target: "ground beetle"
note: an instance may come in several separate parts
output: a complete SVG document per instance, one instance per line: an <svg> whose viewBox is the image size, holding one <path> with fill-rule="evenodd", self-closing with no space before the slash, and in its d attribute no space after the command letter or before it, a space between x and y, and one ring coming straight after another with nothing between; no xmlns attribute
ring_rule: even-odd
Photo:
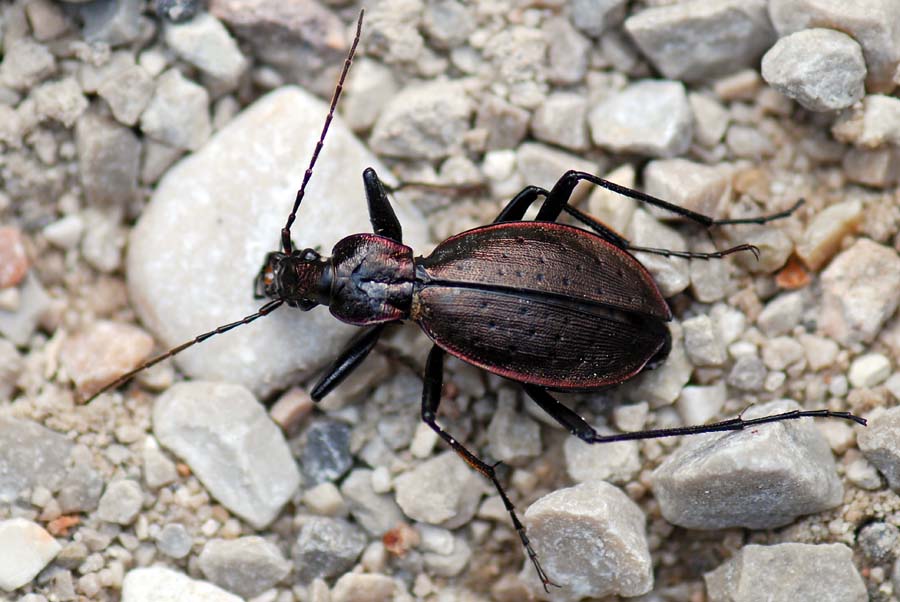
<svg viewBox="0 0 900 602"><path fill-rule="evenodd" d="M495 473L495 466L484 462L436 424L443 379L443 361L446 353L517 383L545 411L570 432L590 444L743 429L751 425L805 417L843 418L865 425L865 420L846 412L797 410L750 420L739 417L712 424L600 436L583 418L557 400L549 391L593 391L621 383L666 359L672 343L666 323L672 319L672 311L646 268L630 252L641 251L689 258L712 259L739 251L758 252L754 246L745 244L710 254L637 247L605 225L567 204L576 184L586 181L709 227L730 224L764 223L790 215L799 205L781 213L753 218L716 220L584 172L568 171L548 190L530 185L514 197L490 225L475 228L446 239L427 257L415 257L412 249L402 244L402 229L391 207L385 187L371 167L362 173L373 232L351 235L338 242L327 259L312 249L294 250L290 231L331 121L361 33L362 11L352 45L344 66L321 134L281 236L283 250L269 253L253 287L256 297L271 299L256 313L206 333L158 356L104 387L97 395L127 381L134 374L197 343L268 314L284 304L306 310L325 304L339 320L364 328L328 368L311 391L313 400L321 400L359 365L376 344L386 325L405 320L414 320L434 343L426 361L421 417L464 460L493 483L545 588L553 583L544 572L510 500ZM522 221L527 209L540 198L542 203L534 221ZM564 211L589 230L555 222Z"/></svg>

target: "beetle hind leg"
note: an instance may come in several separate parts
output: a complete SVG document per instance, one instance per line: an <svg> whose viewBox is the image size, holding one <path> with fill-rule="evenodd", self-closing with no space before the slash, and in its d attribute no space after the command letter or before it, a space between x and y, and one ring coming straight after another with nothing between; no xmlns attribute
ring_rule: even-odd
<svg viewBox="0 0 900 602"><path fill-rule="evenodd" d="M542 567L526 533L526 529L519 519L514 506L497 478L493 465L488 464L476 456L437 424L436 415L440 403L443 380L443 370L444 350L435 345L429 354L425 370L421 412L423 421L430 427L470 466L492 482L500 496L524 547L540 579L545 590L549 592L549 586L560 587L548 578Z"/></svg>

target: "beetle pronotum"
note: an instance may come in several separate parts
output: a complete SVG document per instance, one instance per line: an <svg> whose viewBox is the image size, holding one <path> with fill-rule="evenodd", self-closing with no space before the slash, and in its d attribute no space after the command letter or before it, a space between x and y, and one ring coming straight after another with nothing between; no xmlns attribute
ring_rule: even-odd
<svg viewBox="0 0 900 602"><path fill-rule="evenodd" d="M590 444L744 429L748 426L803 417L845 418L864 425L866 421L849 413L825 410L795 411L747 420L736 418L706 425L602 435L552 395L551 391L593 391L623 382L666 359L672 342L666 325L673 313L648 271L631 253L637 251L689 258L711 259L742 251L758 252L748 243L710 254L637 247L611 229L567 203L576 185L583 180L709 227L731 224L762 224L790 215L796 208L769 216L716 220L585 172L568 171L549 190L530 185L509 201L493 223L460 233L440 243L428 257L415 257L411 248L402 244L402 230L389 201L386 189L371 167L362 173L373 232L351 235L338 242L327 259L312 249L294 249L290 232L324 141L361 35L362 11L353 41L335 89L325 123L281 235L282 249L268 254L253 286L256 297L270 299L255 313L202 334L155 357L100 389L92 398L129 380L133 375L200 342L269 314L285 304L305 311L323 304L340 320L364 328L324 372L310 393L315 401L321 400L357 367L376 344L386 325L405 320L414 320L434 343L426 363L421 411L422 419L466 462L493 483L545 588L554 583L545 573L510 500L492 467L437 425L437 413L441 398L444 356L448 354L520 384L530 398L571 433ZM538 200L543 200L534 221L522 221L527 209ZM584 228L557 223L564 211Z"/></svg>

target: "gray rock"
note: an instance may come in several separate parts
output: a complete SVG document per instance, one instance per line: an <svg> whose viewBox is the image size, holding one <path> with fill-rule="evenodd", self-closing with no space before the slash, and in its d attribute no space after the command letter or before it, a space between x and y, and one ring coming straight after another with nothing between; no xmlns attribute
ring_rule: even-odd
<svg viewBox="0 0 900 602"><path fill-rule="evenodd" d="M355 61L348 78L344 92L341 98L341 113L350 129L357 132L370 130L386 106L397 93L398 85L391 70L384 65L366 57Z"/></svg>
<svg viewBox="0 0 900 602"><path fill-rule="evenodd" d="M877 565L892 561L896 555L900 544L900 530L897 526L885 522L877 521L864 525L857 535L857 542L866 558Z"/></svg>
<svg viewBox="0 0 900 602"><path fill-rule="evenodd" d="M188 20L195 16L201 6L199 0L155 0L154 5L154 9L157 15L168 20L176 23Z"/></svg>
<svg viewBox="0 0 900 602"><path fill-rule="evenodd" d="M765 366L771 370L784 370L789 367L796 364L805 358L805 351L801 343L789 336L781 336L766 340L762 348L762 359Z"/></svg>
<svg viewBox="0 0 900 602"><path fill-rule="evenodd" d="M570 12L570 17L575 27L592 37L598 37L607 29L621 23L626 11L626 0L573 0Z"/></svg>
<svg viewBox="0 0 900 602"><path fill-rule="evenodd" d="M451 49L465 43L468 37L474 30L477 25L474 7L455 0L437 0L439 1L426 3L422 17L422 28L431 43L440 48Z"/></svg>
<svg viewBox="0 0 900 602"><path fill-rule="evenodd" d="M212 130L209 112L209 96L204 88L185 78L177 69L171 69L158 77L154 94L141 116L140 127L144 133L158 141L173 147L197 151L208 139Z"/></svg>
<svg viewBox="0 0 900 602"><path fill-rule="evenodd" d="M186 528L181 523L167 523L156 536L156 540L157 548L165 555L171 558L178 559L183 558L190 553L193 543L193 538Z"/></svg>
<svg viewBox="0 0 900 602"><path fill-rule="evenodd" d="M900 5L893 0L874 0L864 3L845 2L838 0L772 0L769 4L769 14L775 28L781 37L798 31L815 28L827 28L843 31L859 43L862 48L868 73L866 84L867 90L875 92L889 92L897 85L893 80L900 58L900 38L893 26L900 18Z"/></svg>
<svg viewBox="0 0 900 602"><path fill-rule="evenodd" d="M157 489L173 482L177 480L178 475L175 463L171 460L159 449L159 445L154 437L148 436L145 441L143 449L143 469L145 482L150 489Z"/></svg>
<svg viewBox="0 0 900 602"><path fill-rule="evenodd" d="M865 456L886 478L890 487L895 490L900 489L900 406L887 409L878 408L868 416L869 422L867 428L859 430L857 437L858 446Z"/></svg>
<svg viewBox="0 0 900 602"><path fill-rule="evenodd" d="M102 476L90 466L76 461L74 466L68 471L56 498L59 504L62 513L67 514L82 512L89 512L97 508L103 492L104 484Z"/></svg>
<svg viewBox="0 0 900 602"><path fill-rule="evenodd" d="M370 54L381 57L389 64L406 63L416 63L425 52L425 41L419 32L418 23L422 20L423 3L412 0L387 0L374 5L366 18L367 37L372 40L366 47Z"/></svg>
<svg viewBox="0 0 900 602"><path fill-rule="evenodd" d="M570 169L591 172L596 171L596 163L585 159L572 153L559 150L540 143L526 142L519 146L516 155L516 167L518 172L527 184L550 189L563 174ZM580 194L577 187L573 196ZM517 187L514 194L518 192L522 188Z"/></svg>
<svg viewBox="0 0 900 602"><path fill-rule="evenodd" d="M697 142L706 147L713 147L721 141L728 127L730 118L728 110L712 97L696 92L691 92L688 97L694 116L694 138Z"/></svg>
<svg viewBox="0 0 900 602"><path fill-rule="evenodd" d="M673 5L652 7L625 20L625 29L658 70L668 78L689 81L702 81L736 72L745 67L754 66L761 55L775 41L775 34L767 13L766 0L693 0Z"/></svg>
<svg viewBox="0 0 900 602"><path fill-rule="evenodd" d="M189 21L181 23L167 23L164 28L164 39L167 45L172 48L178 57L195 66L214 80L217 85L229 90L236 87L242 74L246 70L248 62L227 30L217 18L208 13L201 13Z"/></svg>
<svg viewBox="0 0 900 602"><path fill-rule="evenodd" d="M900 300L900 257L895 250L864 238L854 243L851 247L840 253L822 273L823 298L820 325L824 333L846 345L854 343L872 341L888 318L892 316Z"/></svg>
<svg viewBox="0 0 900 602"><path fill-rule="evenodd" d="M17 381L23 369L23 359L13 343L5 339L0 339L0 402L5 403L11 402L11 397L17 386Z"/></svg>
<svg viewBox="0 0 900 602"><path fill-rule="evenodd" d="M736 157L758 161L762 158L774 155L775 147L765 132L754 126L734 124L727 129L725 140L729 150Z"/></svg>
<svg viewBox="0 0 900 602"><path fill-rule="evenodd" d="M506 463L514 464L538 455L542 450L540 429L538 424L525 413L517 410L515 395L509 396L501 393L498 397L497 408L494 413L488 428L488 439L490 451L493 458Z"/></svg>
<svg viewBox="0 0 900 602"><path fill-rule="evenodd" d="M101 116L89 113L79 119L76 128L76 143L81 181L87 200L93 204L125 204L133 200L137 194L137 179L139 167L141 146L137 138L130 129Z"/></svg>
<svg viewBox="0 0 900 602"><path fill-rule="evenodd" d="M35 100L36 118L40 120L54 120L69 129L88 107L88 101L83 94L79 85L74 77L66 77L60 80L44 83L31 91L31 98Z"/></svg>
<svg viewBox="0 0 900 602"><path fill-rule="evenodd" d="M0 587L9 593L31 582L57 555L61 549L60 545L50 534L37 524L22 518L14 518L0 522L0 557L4 558L0 566Z"/></svg>
<svg viewBox="0 0 900 602"><path fill-rule="evenodd" d="M769 546L745 545L737 555L704 577L710 602L749 602L759 599L760 593L765 592L766 600L773 602L796 602L800 600L815 600L821 602L863 602L868 599L865 584L853 562L851 549L842 544L820 544L785 543Z"/></svg>
<svg viewBox="0 0 900 602"><path fill-rule="evenodd" d="M546 60L548 37L544 31L533 27L514 26L500 30L494 35L488 37L481 54L489 60L493 69L492 79L497 83L507 88L510 102L527 109L534 109L542 102L547 92L547 65Z"/></svg>
<svg viewBox="0 0 900 602"><path fill-rule="evenodd" d="M291 569L291 563L284 558L278 547L262 538L254 535L233 540L213 539L206 543L198 558L199 567L205 577L211 582L244 598L253 598L268 590L287 576Z"/></svg>
<svg viewBox="0 0 900 602"><path fill-rule="evenodd" d="M17 346L25 346L36 329L44 313L50 306L51 299L34 273L30 271L18 288L18 306L14 309L0 309L0 334Z"/></svg>
<svg viewBox="0 0 900 602"><path fill-rule="evenodd" d="M720 366L724 364L727 356L724 342L714 321L708 315L699 315L681 322L684 332L684 346L689 359L694 366Z"/></svg>
<svg viewBox="0 0 900 602"><path fill-rule="evenodd" d="M454 537L450 532L446 531L449 541L448 549L444 549L437 551L429 551L425 543L426 535L423 534L422 555L425 566L429 573L442 577L453 577L463 572L472 557L472 550L463 537ZM420 528L420 532L438 528L432 526L424 525Z"/></svg>
<svg viewBox="0 0 900 602"><path fill-rule="evenodd" d="M123 479L109 484L99 501L97 516L102 520L128 526L135 520L142 507L143 501L143 493L139 484L135 480Z"/></svg>
<svg viewBox="0 0 900 602"><path fill-rule="evenodd" d="M652 160L644 169L644 189L646 193L692 211L713 217L718 215L723 198L730 189L730 176L729 171L679 158ZM670 212L651 206L647 209L656 217L664 219L674 219L678 217Z"/></svg>
<svg viewBox="0 0 900 602"><path fill-rule="evenodd" d="M549 96L535 113L531 125L532 132L538 140L573 150L585 150L589 145L589 141L586 122L587 106L587 101L582 95L565 92L559 92Z"/></svg>
<svg viewBox="0 0 900 602"><path fill-rule="evenodd" d="M888 145L900 145L900 99L890 96L878 94L870 94L865 96L862 102L843 112L832 128L833 135L842 142L850 143L862 148L873 149Z"/></svg>
<svg viewBox="0 0 900 602"><path fill-rule="evenodd" d="M602 481L590 481L569 488L556 491L539 499L526 510L524 520L531 541L549 578L562 587L554 593L554 600L572 601L615 595L630 597L647 593L653 587L653 571L645 530L645 518L640 508L619 489ZM520 577L529 583L535 593L541 590L532 565L526 558Z"/></svg>
<svg viewBox="0 0 900 602"><path fill-rule="evenodd" d="M693 123L693 116L682 82L658 80L644 80L632 84L602 102L590 111L588 119L594 143L614 152L631 153L660 157L671 157L685 152L691 143Z"/></svg>
<svg viewBox="0 0 900 602"><path fill-rule="evenodd" d="M408 518L451 529L464 525L474 516L484 490L483 477L474 471L452 451L447 451L396 477L395 482L396 501Z"/></svg>
<svg viewBox="0 0 900 602"><path fill-rule="evenodd" d="M580 483L600 480L622 485L632 481L641 468L638 445L636 441L626 441L598 444L589 444L574 436L566 439L563 445L563 449L567 473L575 481ZM611 431L600 429L601 433L610 435Z"/></svg>
<svg viewBox="0 0 900 602"><path fill-rule="evenodd" d="M314 485L327 481L336 481L348 471L352 465L353 460L350 448L350 426L343 422L320 420L311 424L305 433L305 444L299 454L301 461L303 473L310 485Z"/></svg>
<svg viewBox="0 0 900 602"><path fill-rule="evenodd" d="M220 503L258 529L265 527L274 519L286 501L293 495L300 483L300 474L281 432L271 421L251 393L241 386L194 381L176 384L156 400L153 412L154 434L161 444L183 459L207 489Z"/></svg>
<svg viewBox="0 0 900 602"><path fill-rule="evenodd" d="M252 285L267 252L278 247L279 233L290 210L310 154L320 134L327 106L297 88L286 88L266 96L229 123L204 148L173 167L162 180L131 237L127 261L129 292L137 313L165 347L174 346L204 331L255 312L261 303L252 297ZM307 313L285 308L249 327L239 328L176 356L176 365L195 378L218 379L241 383L262 396L284 387L333 358L356 329L340 324L323 307ZM292 234L300 247L318 247L326 252L341 238L350 233L371 231L360 174L365 167L373 165L384 178L390 174L335 118ZM414 212L398 202L394 207L404 231L404 242L422 250L427 239L424 221Z"/></svg>
<svg viewBox="0 0 900 602"><path fill-rule="evenodd" d="M40 486L52 491L58 490L67 473L66 463L72 451L72 443L64 436L33 422L3 416L0 420L0 449L6 450L0 457L0 502L7 504L13 502L23 489Z"/></svg>
<svg viewBox="0 0 900 602"><path fill-rule="evenodd" d="M122 583L121 602L176 602L189 600L200 602L243 602L241 598L223 590L207 582L193 579L177 571L163 567L134 568L126 573Z"/></svg>
<svg viewBox="0 0 900 602"><path fill-rule="evenodd" d="M625 233L633 245L651 248L675 250L688 250L687 240L677 231L660 222L648 212L638 208L634 213ZM652 275L664 297L671 297L684 290L690 285L689 264L687 259L643 252L636 252L635 256Z"/></svg>
<svg viewBox="0 0 900 602"><path fill-rule="evenodd" d="M762 332L771 337L789 333L800 321L804 306L804 295L800 291L782 294L769 301L757 318L757 324Z"/></svg>
<svg viewBox="0 0 900 602"><path fill-rule="evenodd" d="M368 469L355 469L345 478L340 487L340 492L355 521L372 536L380 537L404 521L403 513L391 495L384 493L376 493L372 484L373 471Z"/></svg>
<svg viewBox="0 0 900 602"><path fill-rule="evenodd" d="M0 64L0 82L9 87L18 90L28 90L56 71L56 63L52 54L44 45L39 44L28 38L23 38L11 43L5 44L3 60Z"/></svg>
<svg viewBox="0 0 900 602"><path fill-rule="evenodd" d="M141 14L144 3L140 0L98 0L78 7L77 11L84 24L82 31L85 39L91 42L102 42L114 46L123 45L134 41L139 38L146 23Z"/></svg>
<svg viewBox="0 0 900 602"><path fill-rule="evenodd" d="M845 109L863 97L865 90L866 65L864 61L861 47L854 39L842 32L829 29L810 29L797 32L780 39L764 56L762 62L762 74L767 83L780 92L812 111L825 111Z"/></svg>
<svg viewBox="0 0 900 602"><path fill-rule="evenodd" d="M555 17L544 21L543 30L548 34L549 38L547 53L548 63L547 77L549 81L558 85L570 85L575 84L583 80L587 71L591 46L591 42L575 29L569 21L562 17Z"/></svg>
<svg viewBox="0 0 900 602"><path fill-rule="evenodd" d="M335 577L349 570L354 564L366 545L366 537L359 528L341 519L318 517L308 517L299 533L291 552L295 570L295 578L301 583L308 583L316 578L328 578Z"/></svg>
<svg viewBox="0 0 900 602"><path fill-rule="evenodd" d="M486 150L494 150L510 148L516 148L524 137L527 130L530 116L528 111L516 106L501 98L493 95L486 95L478 105L475 127L486 132Z"/></svg>
<svg viewBox="0 0 900 602"><path fill-rule="evenodd" d="M724 382L720 381L714 385L706 386L685 386L676 402L676 407L685 425L697 425L704 424L718 416L724 405L727 398L727 390Z"/></svg>
<svg viewBox="0 0 900 602"><path fill-rule="evenodd" d="M131 65L116 72L101 83L97 90L98 95L108 103L115 119L126 126L134 126L151 99L155 88L155 83L151 75L142 67L138 65Z"/></svg>
<svg viewBox="0 0 900 602"><path fill-rule="evenodd" d="M371 148L380 154L400 158L423 159L440 159L459 152L466 132L469 128L469 120L474 107L458 83L434 82L406 88L389 101L374 126L370 140Z"/></svg>
<svg viewBox="0 0 900 602"><path fill-rule="evenodd" d="M802 419L757 426L743 431L686 437L676 452L653 472L652 488L665 520L680 526L697 529L715 529L737 527L760 529L773 528L787 524L799 516L833 508L841 503L843 490L828 443L809 419ZM776 414L798 408L794 401L780 400L750 407L742 416L747 419Z"/></svg>

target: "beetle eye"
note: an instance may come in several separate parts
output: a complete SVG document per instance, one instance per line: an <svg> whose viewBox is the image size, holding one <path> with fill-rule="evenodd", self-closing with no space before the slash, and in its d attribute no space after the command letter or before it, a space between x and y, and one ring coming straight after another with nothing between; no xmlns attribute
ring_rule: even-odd
<svg viewBox="0 0 900 602"><path fill-rule="evenodd" d="M319 259L321 255L312 249L308 248L303 251L302 256L303 261L314 261Z"/></svg>

